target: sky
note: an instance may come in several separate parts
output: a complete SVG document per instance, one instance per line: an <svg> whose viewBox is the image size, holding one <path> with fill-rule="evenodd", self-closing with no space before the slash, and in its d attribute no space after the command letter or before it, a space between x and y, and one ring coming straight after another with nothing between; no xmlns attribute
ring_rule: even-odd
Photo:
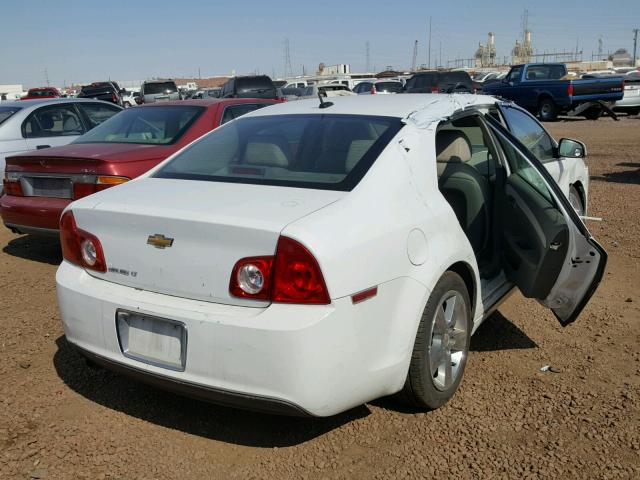
<svg viewBox="0 0 640 480"><path fill-rule="evenodd" d="M499 2L487 0L432 1L428 0L304 1L273 1L133 0L6 1L2 2L0 22L0 84L22 84L26 87L46 85L47 75L51 85L59 86L110 79L121 81L165 77L203 76L260 73L281 77L284 69L284 45L287 38L293 74L314 72L322 61L326 65L348 63L353 71L364 71L366 62L366 45L368 41L371 67L381 70L388 66L406 70L411 64L414 41L419 40L417 64L427 64L429 16L432 20L431 61L433 66L442 53L443 62L457 58L472 58L479 42L486 43L488 31L495 32L498 58L509 55L515 41L521 36L523 11L527 7L534 49L539 51L574 50L578 44L587 59L598 49L598 37L603 38L605 52L622 48L633 49L633 28L640 28L640 0L548 0Z"/></svg>

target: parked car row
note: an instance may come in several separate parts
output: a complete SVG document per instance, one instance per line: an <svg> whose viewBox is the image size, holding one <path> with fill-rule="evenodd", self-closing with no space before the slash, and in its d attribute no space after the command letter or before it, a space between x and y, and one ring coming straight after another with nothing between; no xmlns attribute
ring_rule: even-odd
<svg viewBox="0 0 640 480"><path fill-rule="evenodd" d="M56 276L59 306L67 341L94 363L167 389L235 407L297 415L330 416L390 393L415 407L430 409L442 406L455 394L465 370L471 334L515 287L551 310L563 326L575 321L601 281L608 255L586 229L569 197L572 188L580 193L583 212L587 204L586 146L573 139L554 140L530 113L512 103L482 95L416 94L412 95L354 95L286 102L269 99L232 99L155 104L122 111L64 148L9 156L2 207L3 219L16 230L26 231L20 222L32 221L29 202L59 219L63 259ZM226 92L242 92L241 82Z"/></svg>

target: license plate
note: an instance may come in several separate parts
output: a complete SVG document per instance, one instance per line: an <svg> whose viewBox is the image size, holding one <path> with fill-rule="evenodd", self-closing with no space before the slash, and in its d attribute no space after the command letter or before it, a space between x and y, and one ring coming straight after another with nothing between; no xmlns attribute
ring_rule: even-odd
<svg viewBox="0 0 640 480"><path fill-rule="evenodd" d="M640 89L627 89L629 90L625 90L625 96L640 96Z"/></svg>
<svg viewBox="0 0 640 480"><path fill-rule="evenodd" d="M71 180L67 178L32 177L26 177L26 181L30 186L30 196L36 196L60 198L71 198Z"/></svg>
<svg viewBox="0 0 640 480"><path fill-rule="evenodd" d="M172 370L184 371L186 362L187 332L185 325L178 321L122 310L118 310L116 314L116 325L121 351L126 357L153 365Z"/></svg>

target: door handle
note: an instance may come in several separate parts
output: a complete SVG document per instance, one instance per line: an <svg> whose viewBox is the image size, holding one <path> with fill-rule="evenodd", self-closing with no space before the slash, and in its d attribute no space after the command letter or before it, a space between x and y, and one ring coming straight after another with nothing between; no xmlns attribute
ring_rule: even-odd
<svg viewBox="0 0 640 480"><path fill-rule="evenodd" d="M39 149L37 150L49 148L52 146L48 145L39 145L35 148Z"/></svg>

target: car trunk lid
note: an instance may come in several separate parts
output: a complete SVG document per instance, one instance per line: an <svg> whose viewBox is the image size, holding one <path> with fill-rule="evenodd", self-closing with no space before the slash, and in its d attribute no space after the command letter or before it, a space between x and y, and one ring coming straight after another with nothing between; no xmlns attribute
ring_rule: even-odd
<svg viewBox="0 0 640 480"><path fill-rule="evenodd" d="M108 268L106 273L90 272L91 274L109 281L145 290L186 298L227 304L260 306L268 303L230 297L229 291L230 274L236 262L245 257L274 254L279 234L286 225L340 199L346 193L342 192L243 184L147 178L121 187L119 192L107 191L95 197L98 202L92 209L74 210L79 227L97 236L102 244Z"/></svg>

